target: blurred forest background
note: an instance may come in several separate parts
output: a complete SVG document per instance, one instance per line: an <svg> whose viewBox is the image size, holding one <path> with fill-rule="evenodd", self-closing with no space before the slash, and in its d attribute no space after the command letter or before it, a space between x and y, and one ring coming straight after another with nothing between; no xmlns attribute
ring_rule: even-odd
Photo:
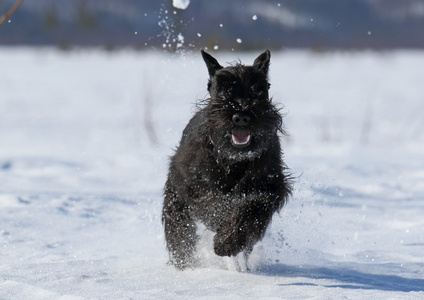
<svg viewBox="0 0 424 300"><path fill-rule="evenodd" d="M166 49L171 51L204 48L219 50L247 50L258 49L311 48L316 50L337 49L369 49L424 48L424 0L237 0L191 0L190 4L184 11L173 7L171 0L25 0L10 20L4 23L0 28L0 46L17 45L44 46L56 46L63 49L85 46L103 47L109 49L132 47L139 49ZM5 12L17 1L11 0L3 0L0 5L0 15Z"/></svg>

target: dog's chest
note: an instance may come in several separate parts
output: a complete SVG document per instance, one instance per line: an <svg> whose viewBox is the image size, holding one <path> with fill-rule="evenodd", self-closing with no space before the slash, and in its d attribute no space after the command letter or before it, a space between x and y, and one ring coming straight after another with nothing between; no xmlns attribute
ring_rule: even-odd
<svg viewBox="0 0 424 300"><path fill-rule="evenodd" d="M249 168L248 164L241 164L236 166L231 166L231 168L217 168L212 171L209 175L210 181L210 187L221 192L225 194L229 193L246 192L252 185L255 179L255 175Z"/></svg>

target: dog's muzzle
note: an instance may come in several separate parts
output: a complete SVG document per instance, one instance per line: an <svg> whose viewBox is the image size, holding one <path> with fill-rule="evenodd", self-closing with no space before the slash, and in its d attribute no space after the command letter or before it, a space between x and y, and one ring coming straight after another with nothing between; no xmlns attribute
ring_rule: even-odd
<svg viewBox="0 0 424 300"><path fill-rule="evenodd" d="M244 112L238 112L240 113L236 113L232 116L232 120L236 128L232 130L231 139L233 146L237 147L238 148L242 148L246 147L250 144L251 140L251 134L249 130L244 127L250 125L251 118L249 114Z"/></svg>

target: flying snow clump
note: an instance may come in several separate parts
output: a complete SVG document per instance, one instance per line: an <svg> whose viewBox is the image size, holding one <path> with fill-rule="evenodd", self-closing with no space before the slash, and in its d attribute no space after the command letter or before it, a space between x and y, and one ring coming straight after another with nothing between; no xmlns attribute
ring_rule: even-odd
<svg viewBox="0 0 424 300"><path fill-rule="evenodd" d="M176 8L184 10L189 6L190 2L190 0L173 0L173 6Z"/></svg>

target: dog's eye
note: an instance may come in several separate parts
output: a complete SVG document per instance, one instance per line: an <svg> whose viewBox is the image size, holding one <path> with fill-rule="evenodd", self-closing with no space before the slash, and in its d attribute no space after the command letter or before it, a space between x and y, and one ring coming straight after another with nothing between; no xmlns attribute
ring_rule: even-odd
<svg viewBox="0 0 424 300"><path fill-rule="evenodd" d="M219 97L224 99L228 98L230 94L229 95L228 91L220 91L219 93Z"/></svg>
<svg viewBox="0 0 424 300"><path fill-rule="evenodd" d="M258 86L253 86L252 89L253 93L256 97L260 98L264 96L266 92L265 91L262 87Z"/></svg>
<svg viewBox="0 0 424 300"><path fill-rule="evenodd" d="M256 95L260 97L263 96L264 92L261 90L257 91L256 90Z"/></svg>
<svg viewBox="0 0 424 300"><path fill-rule="evenodd" d="M232 93L232 87L228 87L228 88L221 90L218 94L220 98L227 99L231 97Z"/></svg>

